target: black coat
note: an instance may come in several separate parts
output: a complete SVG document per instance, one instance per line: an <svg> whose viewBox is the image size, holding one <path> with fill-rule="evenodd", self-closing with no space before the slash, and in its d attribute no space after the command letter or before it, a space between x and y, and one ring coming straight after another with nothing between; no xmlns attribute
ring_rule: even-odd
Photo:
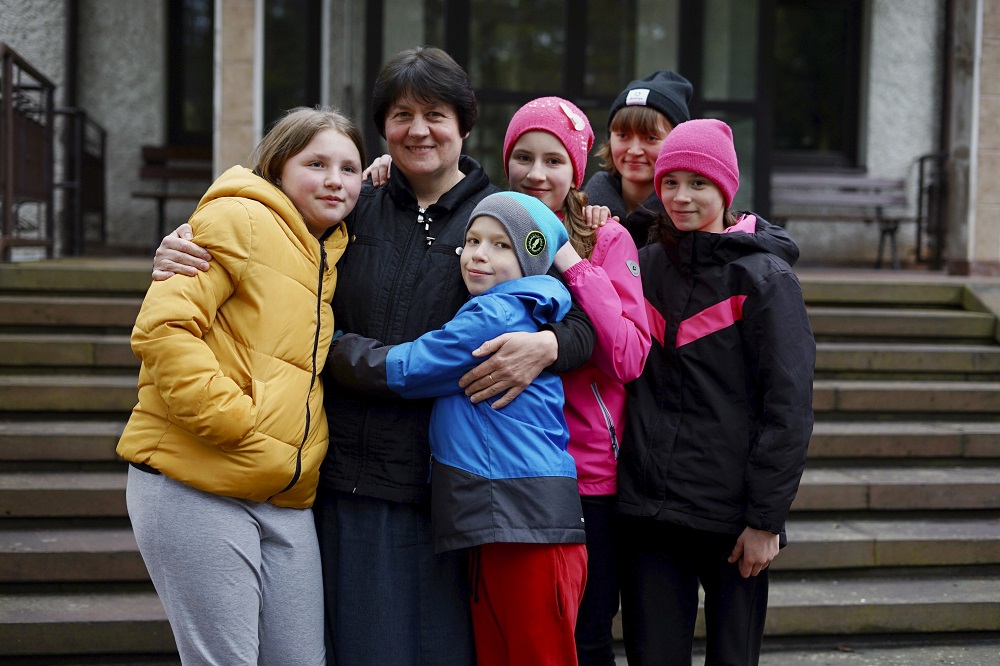
<svg viewBox="0 0 1000 666"><path fill-rule="evenodd" d="M348 221L349 245L338 266L338 281L333 301L336 328L391 345L411 341L449 321L469 297L459 269L459 250L463 245L470 212L486 196L498 191L477 161L463 155L459 165L466 177L421 214L413 191L404 175L393 165L388 185L376 189L366 184ZM330 428L330 447L321 469L320 490L338 490L399 502L426 502L429 498L429 424L432 401L364 395L338 385L338 374L351 373L355 361L333 345L324 374L325 406ZM593 327L578 308L561 323L551 326L559 341L559 361L551 368L556 371L582 364L590 355L594 338Z"/></svg>
<svg viewBox="0 0 1000 666"><path fill-rule="evenodd" d="M653 345L642 376L628 385L629 419L619 464L619 507L624 514L655 518L700 530L737 535L747 526L780 534L798 488L813 423L812 398L815 346L799 283L788 262L796 260L799 251L783 229L760 221L756 233L688 233L678 241L651 244L639 252L644 292L649 303Z"/></svg>

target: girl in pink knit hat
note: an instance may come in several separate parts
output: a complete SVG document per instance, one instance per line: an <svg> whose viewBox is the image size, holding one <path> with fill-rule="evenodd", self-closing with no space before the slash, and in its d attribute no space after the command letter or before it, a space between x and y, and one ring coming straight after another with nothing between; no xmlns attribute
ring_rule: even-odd
<svg viewBox="0 0 1000 666"><path fill-rule="evenodd" d="M578 189L584 178L587 156L594 138L589 121L578 107L559 97L544 97L525 104L511 118L503 144L504 166L512 190L536 196L563 220L571 242L556 254L554 265L561 273L575 301L589 317L597 334L592 356L584 366L561 375L566 397L564 412L570 432L569 450L576 463L586 529L588 564L588 576L575 628L576 657L581 665L614 663L612 623L619 606L613 525L616 500L617 463L620 440L625 429L625 383L638 378L651 345L639 270L637 249L629 233L614 219L595 229L587 222L587 196Z"/></svg>
<svg viewBox="0 0 1000 666"><path fill-rule="evenodd" d="M717 119L681 122L666 138L656 161L654 185L665 212L658 218L656 240L639 251L649 322L654 341L641 377L628 385L628 427L622 447L618 481L623 634L629 665L690 664L700 585L704 590L707 664L758 664L767 606L768 566L784 543L784 526L802 474L813 421L812 390L815 346L799 283L791 267L799 252L786 233L751 214L736 215L729 210L739 185L739 169L730 127Z"/></svg>

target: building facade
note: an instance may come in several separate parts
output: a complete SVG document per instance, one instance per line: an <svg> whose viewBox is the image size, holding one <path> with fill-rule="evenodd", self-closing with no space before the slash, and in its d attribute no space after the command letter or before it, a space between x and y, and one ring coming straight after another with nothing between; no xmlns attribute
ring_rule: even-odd
<svg viewBox="0 0 1000 666"><path fill-rule="evenodd" d="M658 69L675 69L694 82L693 116L722 118L734 127L743 179L735 206L770 215L772 174L783 172L850 173L906 181L909 215L916 216L927 184L942 192L939 229L904 223L899 232L900 253L905 265L939 267L954 273L1000 274L1000 0L703 0L628 0L621 2L564 0L161 0L0 0L0 39L55 83L57 105L80 108L107 130L107 244L147 252L155 236L155 203L132 195L144 186L139 177L142 145L191 144L211 150L213 173L247 160L255 143L281 110L296 105L330 104L353 116L364 128L370 154L384 150L368 109L372 83L381 63L402 49L429 43L443 48L468 70L480 102L480 120L464 146L501 183L500 153L506 121L519 105L536 96L555 94L570 98L588 114L600 141L604 138L609 104L626 83ZM788 228L801 246L803 264L870 265L878 243L878 228L867 223L791 221ZM194 201L168 201L168 229L184 220Z"/></svg>

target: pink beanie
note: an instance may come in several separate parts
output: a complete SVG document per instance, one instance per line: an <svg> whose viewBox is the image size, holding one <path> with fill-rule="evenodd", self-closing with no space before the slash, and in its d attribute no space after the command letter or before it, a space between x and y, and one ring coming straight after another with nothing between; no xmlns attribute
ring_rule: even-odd
<svg viewBox="0 0 1000 666"><path fill-rule="evenodd" d="M569 155L574 171L575 185L578 189L582 186L586 170L588 152L594 143L594 134L587 116L573 103L558 97L542 97L529 102L520 108L511 119L507 129L503 147L503 162L505 175L509 178L508 162L515 143L526 132L537 130L546 131L560 140Z"/></svg>
<svg viewBox="0 0 1000 666"><path fill-rule="evenodd" d="M739 188L739 170L731 128L724 122L714 119L697 119L680 123L668 134L661 147L655 166L654 185L657 197L661 197L661 182L665 174L674 171L690 171L706 177L719 187L725 199L726 208L730 207L734 197Z"/></svg>

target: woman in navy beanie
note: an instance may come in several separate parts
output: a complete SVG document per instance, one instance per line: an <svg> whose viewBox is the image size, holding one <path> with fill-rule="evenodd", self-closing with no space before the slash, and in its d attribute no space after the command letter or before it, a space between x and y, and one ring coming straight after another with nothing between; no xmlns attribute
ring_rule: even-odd
<svg viewBox="0 0 1000 666"><path fill-rule="evenodd" d="M758 664L767 606L768 566L784 543L784 526L804 468L813 419L812 392L815 346L800 287L791 265L799 253L786 233L749 213L736 215L729 210L739 186L739 169L730 127L717 119L681 122L664 141L655 166L655 191L664 209L656 224L656 241L639 250L641 273L653 343L641 377L628 385L628 423L618 470L622 626L629 665L690 665L700 586L705 590L706 664Z"/></svg>

